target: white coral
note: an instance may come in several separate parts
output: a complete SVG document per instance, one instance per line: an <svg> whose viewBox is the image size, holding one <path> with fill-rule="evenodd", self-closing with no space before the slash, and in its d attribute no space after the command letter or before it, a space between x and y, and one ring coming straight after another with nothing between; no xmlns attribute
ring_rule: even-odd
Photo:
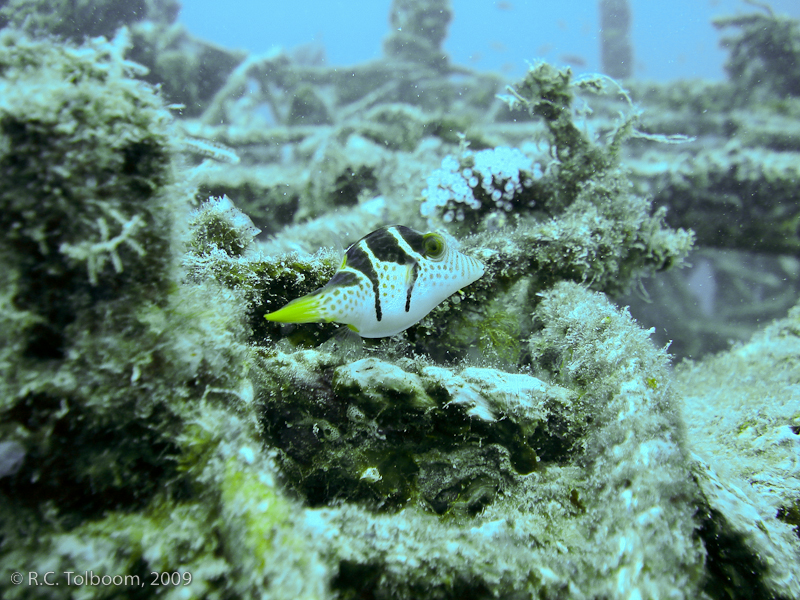
<svg viewBox="0 0 800 600"><path fill-rule="evenodd" d="M123 264L118 252L120 245L125 244L141 256L145 256L145 249L133 238L144 224L140 216L136 215L128 219L116 209L101 206L104 211L120 228L120 232L112 237L111 228L105 217L99 217L95 220L100 237L100 241L83 241L76 244L62 243L59 248L61 253L76 261L86 261L90 283L95 286L98 282L98 274L104 267L107 261L111 261L116 273L121 273L123 269Z"/></svg>
<svg viewBox="0 0 800 600"><path fill-rule="evenodd" d="M460 161L450 154L442 160L441 168L433 171L427 180L427 188L422 192L423 200L420 209L421 216L429 218L440 212L445 223L464 219L466 210L479 210L482 206L481 200L475 197L474 191L479 185L491 199L497 208L506 211L511 211L514 207L513 201L517 195L543 175L540 166L518 148L499 147L475 152L468 150L462 154Z"/></svg>

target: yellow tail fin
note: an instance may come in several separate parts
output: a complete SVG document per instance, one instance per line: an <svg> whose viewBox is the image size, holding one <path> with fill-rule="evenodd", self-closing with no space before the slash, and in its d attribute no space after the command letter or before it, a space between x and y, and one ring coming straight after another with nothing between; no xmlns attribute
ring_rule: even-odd
<svg viewBox="0 0 800 600"><path fill-rule="evenodd" d="M317 295L310 294L294 300L290 302L279 310L266 314L265 319L276 322L283 323L311 323L325 320L321 312L319 298Z"/></svg>

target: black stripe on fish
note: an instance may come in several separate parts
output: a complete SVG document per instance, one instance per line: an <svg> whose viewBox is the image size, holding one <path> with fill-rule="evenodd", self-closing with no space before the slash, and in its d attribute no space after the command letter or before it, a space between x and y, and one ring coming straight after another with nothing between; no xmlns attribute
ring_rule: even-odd
<svg viewBox="0 0 800 600"><path fill-rule="evenodd" d="M384 262L388 262L403 265L416 261L414 257L409 255L407 251L400 244L400 238L406 241L412 249L415 249L414 244L410 243L406 237L408 231L413 240L413 234L416 234L419 238L421 248L422 236L407 227L399 226L380 228L367 236L363 240L377 260Z"/></svg>
<svg viewBox="0 0 800 600"><path fill-rule="evenodd" d="M382 318L379 289L379 278L372 261L369 256L360 246L361 242L357 242L346 251L346 266L362 273L369 279L372 284L375 301L375 307L376 319L380 322ZM367 241L365 237L363 241Z"/></svg>
<svg viewBox="0 0 800 600"><path fill-rule="evenodd" d="M424 255L424 235L410 228L400 225L393 227L396 231L411 248L415 252L420 255Z"/></svg>
<svg viewBox="0 0 800 600"><path fill-rule="evenodd" d="M359 285L359 279L355 273L348 271L338 271L324 287L351 287Z"/></svg>
<svg viewBox="0 0 800 600"><path fill-rule="evenodd" d="M409 284L407 291L407 296L405 306L405 312L409 313L412 293L418 274L419 268L419 264L416 261L411 268L411 272Z"/></svg>

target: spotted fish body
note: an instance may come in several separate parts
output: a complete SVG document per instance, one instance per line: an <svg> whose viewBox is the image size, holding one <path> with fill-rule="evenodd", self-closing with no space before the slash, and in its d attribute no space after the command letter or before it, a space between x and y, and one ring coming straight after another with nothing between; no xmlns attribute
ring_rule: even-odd
<svg viewBox="0 0 800 600"><path fill-rule="evenodd" d="M369 234L348 248L342 265L326 285L310 294L294 300L282 308L265 316L267 320L284 323L335 322L346 324L362 337L376 338L394 335L417 323L442 301L461 288L475 281L483 275L484 267L479 261L463 254L451 246L444 237L437 233L423 234L404 226L396 225L379 229Z"/></svg>

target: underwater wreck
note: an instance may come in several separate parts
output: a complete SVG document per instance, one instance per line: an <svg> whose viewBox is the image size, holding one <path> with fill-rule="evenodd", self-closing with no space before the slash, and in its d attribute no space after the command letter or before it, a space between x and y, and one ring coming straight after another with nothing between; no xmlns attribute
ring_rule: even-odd
<svg viewBox="0 0 800 600"><path fill-rule="evenodd" d="M81 7L10 1L0 6L0 365L0 589L4 598L709 598L800 598L800 332L797 181L800 177L800 25L766 10L718 22L730 31L730 81L663 86L582 76L540 61L517 82L451 64L441 48L453 10L446 0L394 0L382 59L345 69L296 63L286 51L251 57L192 38L176 20L176 2L149 0L135 10L99 0ZM335 323L270 322L264 316L322 287L346 266L340 248L392 223L438 236L485 270L400 334L362 341L341 336ZM731 279L757 280L773 304L758 309L746 285L703 314L680 267L689 259ZM629 293L643 285L653 297L652 330L631 316ZM680 355L700 357L674 364L659 318L669 321ZM725 335L711 334L713 316L730 315ZM764 315L782 318L754 330Z"/></svg>

